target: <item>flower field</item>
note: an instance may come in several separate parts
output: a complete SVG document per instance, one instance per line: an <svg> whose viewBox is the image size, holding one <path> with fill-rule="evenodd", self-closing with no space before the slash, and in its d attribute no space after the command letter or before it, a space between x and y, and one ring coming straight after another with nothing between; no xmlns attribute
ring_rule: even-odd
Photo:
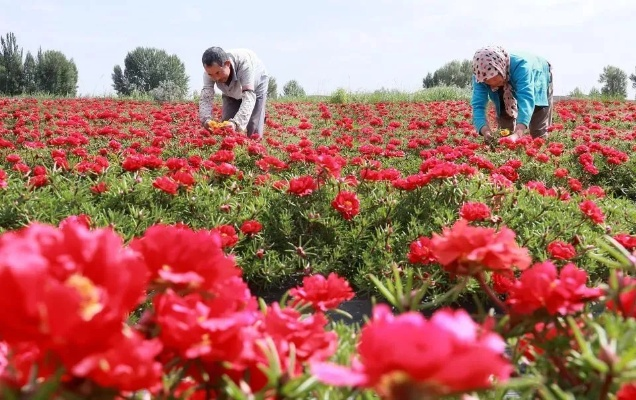
<svg viewBox="0 0 636 400"><path fill-rule="evenodd" d="M636 399L636 160L636 103L567 100L556 102L555 121L548 139L499 140L495 145L484 144L472 129L470 104L465 101L360 103L270 102L264 140L254 141L221 127L210 133L198 125L196 104L103 99L4 99L0 101L0 282L0 382L3 398L170 399L501 399L510 391L531 399ZM331 321L341 303L358 297L378 301L363 328ZM273 296L281 300L268 303L261 298Z"/></svg>

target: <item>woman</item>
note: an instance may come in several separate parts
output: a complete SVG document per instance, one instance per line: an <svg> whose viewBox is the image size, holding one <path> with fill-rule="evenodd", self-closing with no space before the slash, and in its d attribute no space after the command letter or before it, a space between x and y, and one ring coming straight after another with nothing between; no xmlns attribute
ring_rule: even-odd
<svg viewBox="0 0 636 400"><path fill-rule="evenodd" d="M531 55L519 53L509 53L500 46L491 46L477 50L473 59L473 92L472 97L473 123L478 133L487 140L492 139L492 133L486 118L486 109L489 99L493 101L497 113L499 129L507 129L513 134L508 137L515 140L522 136L528 131L535 138L545 136L552 121L553 95L552 72L551 66L545 59Z"/></svg>

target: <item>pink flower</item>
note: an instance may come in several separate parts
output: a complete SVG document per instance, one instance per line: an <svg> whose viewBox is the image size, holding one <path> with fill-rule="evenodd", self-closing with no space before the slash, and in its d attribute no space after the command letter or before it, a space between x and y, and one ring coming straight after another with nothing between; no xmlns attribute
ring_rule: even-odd
<svg viewBox="0 0 636 400"><path fill-rule="evenodd" d="M505 342L501 337L476 324L464 310L443 309L438 311L428 321L420 313L410 312L393 317L387 305L379 305L374 308L373 318L362 330L357 351L359 357L353 358L351 368L320 362L311 363L311 373L324 383L336 386L349 386L374 389L383 397L389 399L405 398L404 395L430 394L440 395L457 394L491 387L494 381L506 381L512 372L512 367L504 357Z"/></svg>

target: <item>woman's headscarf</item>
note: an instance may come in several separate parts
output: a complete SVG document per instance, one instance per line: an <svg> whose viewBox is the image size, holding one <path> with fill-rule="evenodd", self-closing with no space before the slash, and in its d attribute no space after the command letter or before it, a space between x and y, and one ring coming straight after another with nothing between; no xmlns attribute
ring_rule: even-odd
<svg viewBox="0 0 636 400"><path fill-rule="evenodd" d="M510 68L510 57L506 50L499 46L489 46L477 50L473 58L473 70L477 82L482 83L486 80L495 76L500 73L504 80L504 96L503 94L504 103L507 114L513 118L517 118L517 102L513 95L513 88L509 82Z"/></svg>

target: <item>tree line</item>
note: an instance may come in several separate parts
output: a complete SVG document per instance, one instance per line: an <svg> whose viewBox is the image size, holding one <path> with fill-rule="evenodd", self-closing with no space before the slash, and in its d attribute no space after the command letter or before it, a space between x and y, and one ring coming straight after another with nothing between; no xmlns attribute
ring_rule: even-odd
<svg viewBox="0 0 636 400"><path fill-rule="evenodd" d="M24 49L18 45L16 34L10 32L0 39L0 95L8 96L42 94L65 96L77 96L78 71L73 58L68 59L62 52L55 50L44 51L40 48L34 57L29 50L24 56ZM150 95L156 99L166 101L183 99L187 96L189 78L186 72L184 63L175 54L168 54L165 50L151 47L138 47L127 53L122 66L115 65L111 76L113 89L120 96ZM282 87L282 95L288 97L306 97L305 89L295 80L290 80ZM276 99L279 95L278 87L275 77L270 77L268 96Z"/></svg>
<svg viewBox="0 0 636 400"><path fill-rule="evenodd" d="M636 74L632 74L628 77L626 72L615 66L605 66L599 77L598 83L602 85L600 89L596 87L592 87L587 95L578 87L567 95L571 97L591 97L604 96L623 100L627 98L628 84L630 80L633 88L636 88ZM461 88L470 88L472 84L472 64L471 60L466 59L464 60L454 60L447 63L432 73L430 72L424 77L422 82L423 88L429 88L441 86L455 86Z"/></svg>
<svg viewBox="0 0 636 400"><path fill-rule="evenodd" d="M14 33L10 32L0 38L0 94L5 96L28 95L39 93L63 96L77 96L78 71L75 62L56 49L43 51L40 46L35 56L28 50L25 55L23 49L18 44ZM165 50L151 47L137 47L127 53L122 66L118 64L113 67L112 77L112 87L119 96L149 95L160 101L181 100L187 95L189 79L186 73L184 63L175 54L168 54ZM587 95L577 88L568 95L575 97L596 96L605 96L620 99L626 99L628 80L636 89L636 73L628 76L626 72L617 67L609 65L604 68L599 78L600 89L593 87ZM432 73L430 71L423 79L423 88L450 86L462 88L471 88L472 64L469 59L450 61ZM285 97L306 97L306 92L297 80L291 80L287 82L279 93L277 81L274 77L269 77L268 98L277 98L281 94Z"/></svg>
<svg viewBox="0 0 636 400"><path fill-rule="evenodd" d="M67 59L62 52L55 50L42 51L40 47L35 56L29 50L24 56L24 50L18 45L16 37L13 33L7 33L4 37L0 37L0 94L7 96L24 95L31 95L37 93L45 93L66 96L75 96L77 91L78 71L73 59Z"/></svg>

